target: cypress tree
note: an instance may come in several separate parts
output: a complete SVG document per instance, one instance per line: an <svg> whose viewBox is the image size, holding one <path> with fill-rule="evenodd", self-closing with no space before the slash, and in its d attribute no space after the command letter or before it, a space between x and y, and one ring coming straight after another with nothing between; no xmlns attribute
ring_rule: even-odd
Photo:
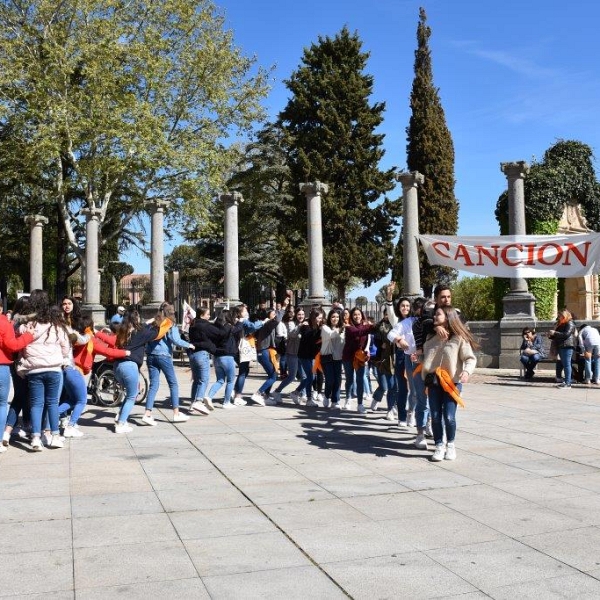
<svg viewBox="0 0 600 600"><path fill-rule="evenodd" d="M438 91L433 82L433 74L429 39L431 35L431 29L427 24L427 17L424 9L420 7L420 15L417 31L417 49L415 53L414 76L410 100L412 113L407 131L407 165L409 171L418 171L425 176L425 182L419 190L419 229L421 234L456 235L458 228L458 202L454 194L454 148L450 132L447 126ZM429 264L422 250L420 251L421 284L426 296L430 296L433 288L438 283L451 283L456 277L456 272L448 268ZM402 240L397 248L394 272L397 279L401 279L402 267Z"/></svg>
<svg viewBox="0 0 600 600"><path fill-rule="evenodd" d="M326 283L336 289L338 297L344 298L347 290L360 281L368 285L384 276L390 268L394 220L391 203L380 197L393 188L393 169L382 171L378 166L384 154L382 146L384 135L375 132L383 120L384 103L369 103L373 88L373 77L364 72L369 54L361 51L362 43L357 33L351 34L345 26L334 38L322 37L303 53L302 64L285 83L292 95L278 119L290 139L289 164L295 214L283 224L290 234L282 244L281 250L286 258L283 265L290 281L307 272L306 221L306 200L299 190L300 183L318 180L329 184L329 192L322 197L322 212L324 247L324 273Z"/></svg>

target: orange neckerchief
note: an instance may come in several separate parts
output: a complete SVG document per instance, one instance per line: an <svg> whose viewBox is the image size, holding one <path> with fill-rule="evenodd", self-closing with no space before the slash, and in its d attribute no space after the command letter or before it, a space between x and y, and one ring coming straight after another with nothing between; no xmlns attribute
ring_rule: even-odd
<svg viewBox="0 0 600 600"><path fill-rule="evenodd" d="M84 330L84 334L89 336L89 339L86 345L86 349L88 353L92 354L93 352L93 345L94 347L93 341L94 331L90 328L89 327Z"/></svg>
<svg viewBox="0 0 600 600"><path fill-rule="evenodd" d="M569 320L567 317L563 316L562 315L558 321L558 326L562 325L568 322Z"/></svg>
<svg viewBox="0 0 600 600"><path fill-rule="evenodd" d="M464 408L465 404L463 400L460 395L459 391L448 372L440 367L436 368L436 375L440 384L444 391L450 395L453 400L457 402L460 406Z"/></svg>
<svg viewBox="0 0 600 600"><path fill-rule="evenodd" d="M268 348L270 359L276 372L279 372L280 368L279 358L276 349L272 348Z"/></svg>
<svg viewBox="0 0 600 600"><path fill-rule="evenodd" d="M414 368L413 373L413 377L414 377L420 374L423 368L423 364L421 363L420 363Z"/></svg>
<svg viewBox="0 0 600 600"><path fill-rule="evenodd" d="M168 332L174 324L170 319L166 318L161 322L161 323L159 327L159 332L155 340L162 339Z"/></svg>
<svg viewBox="0 0 600 600"><path fill-rule="evenodd" d="M316 356L314 360L312 372L315 374L319 371L323 372L323 370L321 360L321 354L319 351Z"/></svg>

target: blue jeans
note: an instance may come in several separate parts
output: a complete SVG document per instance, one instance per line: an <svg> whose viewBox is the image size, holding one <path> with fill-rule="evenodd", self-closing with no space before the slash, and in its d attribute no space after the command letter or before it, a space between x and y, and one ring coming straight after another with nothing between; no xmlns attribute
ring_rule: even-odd
<svg viewBox="0 0 600 600"><path fill-rule="evenodd" d="M305 394L307 398L311 398L312 390L312 386L314 378L313 368L314 360L312 359L300 358L299 360L301 368L305 375L305 376L300 385L299 390L304 396Z"/></svg>
<svg viewBox="0 0 600 600"><path fill-rule="evenodd" d="M244 387L246 378L249 373L250 366L250 362L239 362L238 375L234 385L234 391L236 395L242 395Z"/></svg>
<svg viewBox="0 0 600 600"><path fill-rule="evenodd" d="M190 355L190 364L193 378L191 396L193 401L197 401L202 400L205 396L210 377L210 356L208 352L203 350L194 352Z"/></svg>
<svg viewBox="0 0 600 600"><path fill-rule="evenodd" d="M416 425L419 430L425 429L429 415L429 404L424 381L420 372L413 376L413 384L416 398L415 413Z"/></svg>
<svg viewBox="0 0 600 600"><path fill-rule="evenodd" d="M406 379L408 390L408 398L407 396L408 409L410 412L414 411L417 403L417 398L414 381L413 373L415 365L413 363L409 355L405 355L404 364Z"/></svg>
<svg viewBox="0 0 600 600"><path fill-rule="evenodd" d="M396 402L396 384L395 375L386 373L381 368L378 371L378 386L373 395L373 399L377 402L381 402L383 396L387 391L387 400L388 410L392 410Z"/></svg>
<svg viewBox="0 0 600 600"><path fill-rule="evenodd" d="M444 391L442 387L437 385L433 385L429 387L429 399L432 421L432 428L434 439L436 445L443 443L444 425L446 432L446 440L449 444L454 442L456 433L456 416L457 404L448 393ZM456 384L459 392L462 388L461 384Z"/></svg>
<svg viewBox="0 0 600 600"><path fill-rule="evenodd" d="M157 354L149 354L147 357L147 365L149 373L149 388L145 408L152 411L160 383L160 372L164 372L170 391L170 397L173 409L179 408L179 390L177 378L174 370L173 361L171 355Z"/></svg>
<svg viewBox="0 0 600 600"><path fill-rule="evenodd" d="M572 366L571 361L574 350L571 346L571 348L559 348L558 351L562 364L564 372L564 383L567 385L571 385L572 373Z"/></svg>
<svg viewBox="0 0 600 600"><path fill-rule="evenodd" d="M286 354L287 370L287 375L285 379L281 381L280 385L277 387L276 392L281 393L290 383L295 382L296 378L299 373L302 381L296 391L298 391L302 388L305 377L303 369L299 365L299 360L297 355Z"/></svg>
<svg viewBox="0 0 600 600"><path fill-rule="evenodd" d="M342 360L331 360L322 363L324 371L325 385L325 397L331 399L331 401L336 403L340 401L340 397L342 377Z"/></svg>
<svg viewBox="0 0 600 600"><path fill-rule="evenodd" d="M58 408L60 395L62 390L63 376L62 372L58 371L43 371L45 372L32 373L27 375L30 400L32 425L32 434L36 436L41 436L43 416L47 415L50 429L53 434L59 434L59 415Z"/></svg>
<svg viewBox="0 0 600 600"><path fill-rule="evenodd" d="M346 398L350 398L349 393L352 394L353 386L351 383L349 386L349 382L355 382L355 386L357 401L360 406L363 402L363 398L365 387L365 377L366 365L364 365L355 370L352 361L343 361L343 363L346 381Z"/></svg>
<svg viewBox="0 0 600 600"><path fill-rule="evenodd" d="M12 379L14 392L12 401L8 412L7 425L14 428L18 420L19 415L22 411L23 426L27 426L31 423L31 419L28 384L27 380L17 375L14 364L10 366L10 371Z"/></svg>
<svg viewBox="0 0 600 600"><path fill-rule="evenodd" d="M533 372L537 364L541 359L541 355L538 353L532 355L528 355L522 354L520 357L520 361L523 365L526 371L526 375L531 375Z"/></svg>
<svg viewBox="0 0 600 600"><path fill-rule="evenodd" d="M356 381L356 376L355 372L353 368L353 361L352 360L348 361L342 361L343 366L345 381L345 392L346 400L357 396Z"/></svg>
<svg viewBox="0 0 600 600"><path fill-rule="evenodd" d="M3 433L6 425L8 413L8 398L10 390L11 380L10 369L10 365L0 365L0 433Z"/></svg>
<svg viewBox="0 0 600 600"><path fill-rule="evenodd" d="M591 350L592 357L588 358L585 358L585 373L584 377L586 381L592 380L598 383L600 374L600 346L593 346Z"/></svg>
<svg viewBox="0 0 600 600"><path fill-rule="evenodd" d="M267 375L267 379L259 388L258 392L262 394L266 394L270 393L272 386L277 380L277 373L270 357L269 349L264 349L257 352L258 361L265 371Z"/></svg>
<svg viewBox="0 0 600 600"><path fill-rule="evenodd" d="M87 402L87 387L85 378L81 372L75 368L70 367L63 370L63 383L65 395L65 400L59 406L59 414L61 415L69 410L72 410L69 421L69 425L75 425L85 409Z"/></svg>
<svg viewBox="0 0 600 600"><path fill-rule="evenodd" d="M218 391L226 381L226 385L223 404L227 404L230 403L234 384L235 374L235 362L233 356L214 356L214 363L217 380L211 387L208 393L208 397L212 400Z"/></svg>
<svg viewBox="0 0 600 600"><path fill-rule="evenodd" d="M404 352L400 350L396 350L395 365L395 374L397 387L398 409L398 417L399 421L406 421L407 417L407 407L406 407L408 396L408 384L405 375L405 366L406 356Z"/></svg>
<svg viewBox="0 0 600 600"><path fill-rule="evenodd" d="M134 405L138 393L139 375L139 368L137 364L130 360L116 362L114 369L115 380L124 387L125 395L120 410L118 418L118 422L122 424L126 422Z"/></svg>

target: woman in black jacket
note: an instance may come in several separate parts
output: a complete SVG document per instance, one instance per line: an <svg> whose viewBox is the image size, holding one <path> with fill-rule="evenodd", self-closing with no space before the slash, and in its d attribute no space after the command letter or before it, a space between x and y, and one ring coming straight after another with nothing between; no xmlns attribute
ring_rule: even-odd
<svg viewBox="0 0 600 600"><path fill-rule="evenodd" d="M556 345L557 351L564 370L564 381L556 386L565 389L571 389L572 367L571 363L574 350L576 346L576 337L577 333L572 314L567 309L563 309L559 314L556 328L549 331L549 337Z"/></svg>

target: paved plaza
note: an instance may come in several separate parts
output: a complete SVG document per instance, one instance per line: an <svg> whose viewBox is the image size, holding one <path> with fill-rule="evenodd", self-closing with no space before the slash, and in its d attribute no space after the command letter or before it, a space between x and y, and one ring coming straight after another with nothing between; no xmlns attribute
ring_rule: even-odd
<svg viewBox="0 0 600 600"><path fill-rule="evenodd" d="M0 596L49 600L126 598L303 599L459 598L464 599L599 598L600 588L600 389L581 385L565 391L555 388L550 377L527 384L518 380L516 372L479 371L464 392L467 408L458 412L457 462L430 463L430 453L412 448L414 433L384 421L384 411L364 416L343 411L337 416L326 410L297 407L287 400L283 407L241 407L227 412L219 407L209 416L174 425L165 403L166 385L161 386L157 427L134 426L132 434L118 436L110 431L115 410L92 407L82 418L83 439L68 440L65 449L31 453L18 443L0 457ZM190 390L190 370L180 366L177 370L186 407ZM250 377L245 392L255 391L262 379ZM143 414L139 406L133 411L136 419Z"/></svg>

